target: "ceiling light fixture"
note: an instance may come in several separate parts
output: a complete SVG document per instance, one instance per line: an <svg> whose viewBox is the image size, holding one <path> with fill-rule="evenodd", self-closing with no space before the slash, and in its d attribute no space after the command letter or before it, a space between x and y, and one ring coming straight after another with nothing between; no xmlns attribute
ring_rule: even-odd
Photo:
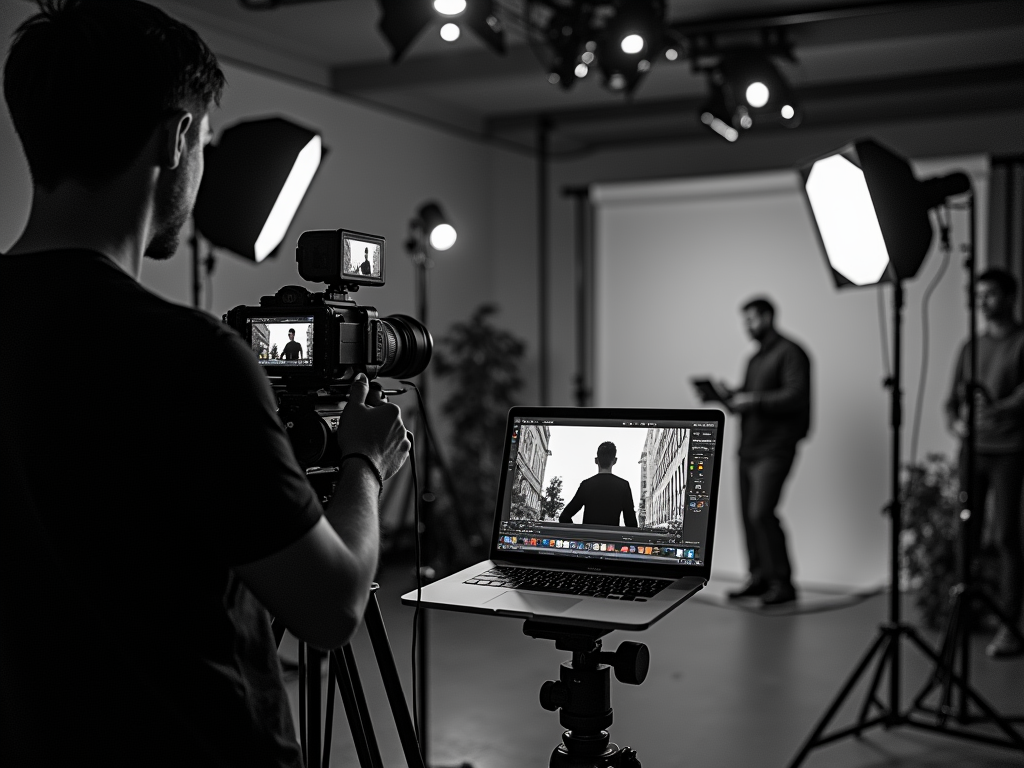
<svg viewBox="0 0 1024 768"><path fill-rule="evenodd" d="M467 5L466 0L434 0L433 5L435 10L440 14L447 16L455 16L460 14L466 10Z"/></svg>
<svg viewBox="0 0 1024 768"><path fill-rule="evenodd" d="M459 25L450 22L443 25L440 30L440 37L447 42L453 42L459 39L461 32Z"/></svg>
<svg viewBox="0 0 1024 768"><path fill-rule="evenodd" d="M472 32L494 51L501 54L505 53L504 27L495 11L495 0L401 0L376 0L382 12L378 26L392 50L392 63L399 61L422 32L441 18L459 16L461 24ZM461 26L457 35L451 27L452 23L448 22L442 28L441 37L451 43L461 35Z"/></svg>

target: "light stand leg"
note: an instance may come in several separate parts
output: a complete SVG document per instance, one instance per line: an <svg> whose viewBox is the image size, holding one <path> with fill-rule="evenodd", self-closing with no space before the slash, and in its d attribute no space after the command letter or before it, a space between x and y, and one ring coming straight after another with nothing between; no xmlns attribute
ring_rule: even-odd
<svg viewBox="0 0 1024 768"><path fill-rule="evenodd" d="M306 755L307 765L316 766L320 764L321 756L321 710L322 682L321 673L324 656L323 652L307 644L306 649L307 693Z"/></svg>

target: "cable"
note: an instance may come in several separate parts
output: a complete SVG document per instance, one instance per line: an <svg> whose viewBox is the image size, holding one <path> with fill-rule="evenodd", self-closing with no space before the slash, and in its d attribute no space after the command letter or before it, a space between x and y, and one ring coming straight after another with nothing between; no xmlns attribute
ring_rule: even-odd
<svg viewBox="0 0 1024 768"><path fill-rule="evenodd" d="M920 372L911 434L910 465L916 465L924 396L926 388L930 344L929 303L932 294L943 277L950 261L951 250L950 235L950 212L943 207L935 210L940 230L940 245L943 255L940 267L924 292L922 303L922 354Z"/></svg>
<svg viewBox="0 0 1024 768"><path fill-rule="evenodd" d="M417 659L418 641L418 632L421 609L422 581L422 561L420 527L420 492L415 447L415 439L412 431L407 431L407 437L410 442L410 465L412 474L414 491L414 501L413 505L414 517L415 566L416 584L416 603L414 611L411 650L413 721L417 742L422 743L420 732L421 715L419 709L419 703L417 683L418 679Z"/></svg>
<svg viewBox="0 0 1024 768"><path fill-rule="evenodd" d="M460 497L456 491L447 462L441 452L440 446L434 436L423 397L421 392L415 383L403 380L398 382L413 389L417 397L425 433L429 442L428 449L432 450L436 463L440 466L445 485L461 524L467 519ZM429 484L431 478L424 478Z"/></svg>

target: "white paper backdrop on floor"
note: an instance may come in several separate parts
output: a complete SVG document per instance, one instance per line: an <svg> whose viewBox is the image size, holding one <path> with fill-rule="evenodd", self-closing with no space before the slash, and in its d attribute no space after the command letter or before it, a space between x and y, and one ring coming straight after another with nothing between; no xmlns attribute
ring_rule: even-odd
<svg viewBox="0 0 1024 768"><path fill-rule="evenodd" d="M816 241L796 172L788 171L595 186L591 192L596 208L596 406L699 407L688 380L703 373L721 377L735 385L741 382L746 359L756 350L742 328L739 306L754 295L766 294L777 304L779 330L802 344L811 356L814 394L811 437L802 444L781 505L797 582L864 588L887 580L888 521L879 511L888 498L889 422L888 396L881 386L884 377L875 287L838 292ZM947 394L955 351L968 332L962 255L957 249L930 303L931 347L918 456L934 451L952 455L957 446L944 430L941 404ZM737 473L738 419L728 419L713 570L721 575L740 575L747 567L738 506ZM906 460L922 350L921 296L942 262L935 245L917 277L906 285L904 376L905 407L904 456ZM959 169L970 173L979 197L979 261L983 263L988 164L984 157L965 157L915 162L917 174L927 176ZM967 240L966 215L954 214L954 246ZM892 295L884 288L888 316Z"/></svg>

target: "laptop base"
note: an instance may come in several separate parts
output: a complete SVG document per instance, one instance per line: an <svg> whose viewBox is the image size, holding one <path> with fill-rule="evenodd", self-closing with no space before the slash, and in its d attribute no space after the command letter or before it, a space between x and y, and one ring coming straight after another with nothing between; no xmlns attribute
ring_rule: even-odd
<svg viewBox="0 0 1024 768"><path fill-rule="evenodd" d="M526 620L523 633L533 638L553 640L557 649L572 652L572 660L561 663L559 679L546 681L541 687L540 700L543 708L559 712L559 721L566 730L559 745L553 750L548 768L640 768L640 763L635 750L612 743L607 729L613 721L610 674L613 668L618 681L633 685L640 685L648 674L650 657L647 645L626 640L613 652L603 651L601 638L613 629L561 625L535 620Z"/></svg>

